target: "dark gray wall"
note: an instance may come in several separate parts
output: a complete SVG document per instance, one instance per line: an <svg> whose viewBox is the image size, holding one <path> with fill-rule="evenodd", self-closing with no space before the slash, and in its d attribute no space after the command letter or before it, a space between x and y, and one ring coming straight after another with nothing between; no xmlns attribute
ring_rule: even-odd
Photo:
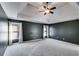
<svg viewBox="0 0 79 59"><path fill-rule="evenodd" d="M50 33L49 37L52 38L59 40L65 41L77 44L79 44L79 20L74 20L76 21L71 21L59 23L49 25L50 29L50 32L49 35Z"/></svg>
<svg viewBox="0 0 79 59"><path fill-rule="evenodd" d="M22 22L23 30L23 41L26 41L35 39L39 39L43 38L43 24L30 22Z"/></svg>
<svg viewBox="0 0 79 59"><path fill-rule="evenodd" d="M9 21L14 22L21 22L22 24L23 36L23 41L26 41L35 39L39 39L43 38L43 25L45 25L41 23L37 23L25 21L18 20L8 19Z"/></svg>

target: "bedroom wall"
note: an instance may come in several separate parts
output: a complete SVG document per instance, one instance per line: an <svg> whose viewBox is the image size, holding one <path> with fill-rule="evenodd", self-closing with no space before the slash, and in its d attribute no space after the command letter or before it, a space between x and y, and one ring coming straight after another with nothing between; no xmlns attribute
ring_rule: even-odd
<svg viewBox="0 0 79 59"><path fill-rule="evenodd" d="M78 44L79 44L79 19L77 20L69 21L60 23L52 24L49 25L50 29L49 37L52 38L59 40L60 40L73 43Z"/></svg>
<svg viewBox="0 0 79 59"><path fill-rule="evenodd" d="M8 21L7 18L6 20L7 16L3 9L1 5L0 6L0 47L4 45L7 45L8 43Z"/></svg>
<svg viewBox="0 0 79 59"><path fill-rule="evenodd" d="M39 39L43 38L43 24L30 22L22 22L23 32L23 41L26 41L35 39Z"/></svg>
<svg viewBox="0 0 79 59"><path fill-rule="evenodd" d="M8 43L8 20L4 18L0 18L0 46L3 45L7 45Z"/></svg>

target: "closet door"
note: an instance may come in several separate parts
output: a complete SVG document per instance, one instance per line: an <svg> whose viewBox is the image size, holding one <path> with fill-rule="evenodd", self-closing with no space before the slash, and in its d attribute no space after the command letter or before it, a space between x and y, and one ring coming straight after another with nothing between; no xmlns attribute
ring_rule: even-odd
<svg viewBox="0 0 79 59"><path fill-rule="evenodd" d="M0 45L7 45L8 43L8 21L5 20L0 18Z"/></svg>

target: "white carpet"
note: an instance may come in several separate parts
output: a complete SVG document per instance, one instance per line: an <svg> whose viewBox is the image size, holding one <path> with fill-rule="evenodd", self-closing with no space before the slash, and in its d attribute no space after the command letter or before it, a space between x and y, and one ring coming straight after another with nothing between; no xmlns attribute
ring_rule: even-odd
<svg viewBox="0 0 79 59"><path fill-rule="evenodd" d="M69 43L56 40L52 39L48 39L50 38L36 42L29 42L18 44L20 43L16 44L12 45L13 46L8 46L4 54L4 56L79 56L79 45L77 45Z"/></svg>
<svg viewBox="0 0 79 59"><path fill-rule="evenodd" d="M7 47L6 45L0 45L0 56L3 56L5 51Z"/></svg>

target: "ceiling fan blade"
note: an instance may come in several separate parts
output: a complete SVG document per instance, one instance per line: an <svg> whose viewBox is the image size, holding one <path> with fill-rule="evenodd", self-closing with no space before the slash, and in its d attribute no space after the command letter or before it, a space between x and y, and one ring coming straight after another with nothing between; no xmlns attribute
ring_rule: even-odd
<svg viewBox="0 0 79 59"><path fill-rule="evenodd" d="M50 11L51 14L55 13L51 11Z"/></svg>
<svg viewBox="0 0 79 59"><path fill-rule="evenodd" d="M46 15L46 13L43 14Z"/></svg>
<svg viewBox="0 0 79 59"><path fill-rule="evenodd" d="M45 6L42 7L46 9L48 6L48 2L44 2L44 3Z"/></svg>
<svg viewBox="0 0 79 59"><path fill-rule="evenodd" d="M42 7L46 9L46 6L44 6Z"/></svg>
<svg viewBox="0 0 79 59"><path fill-rule="evenodd" d="M56 7L52 7L52 8L49 9L51 10L56 9Z"/></svg>

